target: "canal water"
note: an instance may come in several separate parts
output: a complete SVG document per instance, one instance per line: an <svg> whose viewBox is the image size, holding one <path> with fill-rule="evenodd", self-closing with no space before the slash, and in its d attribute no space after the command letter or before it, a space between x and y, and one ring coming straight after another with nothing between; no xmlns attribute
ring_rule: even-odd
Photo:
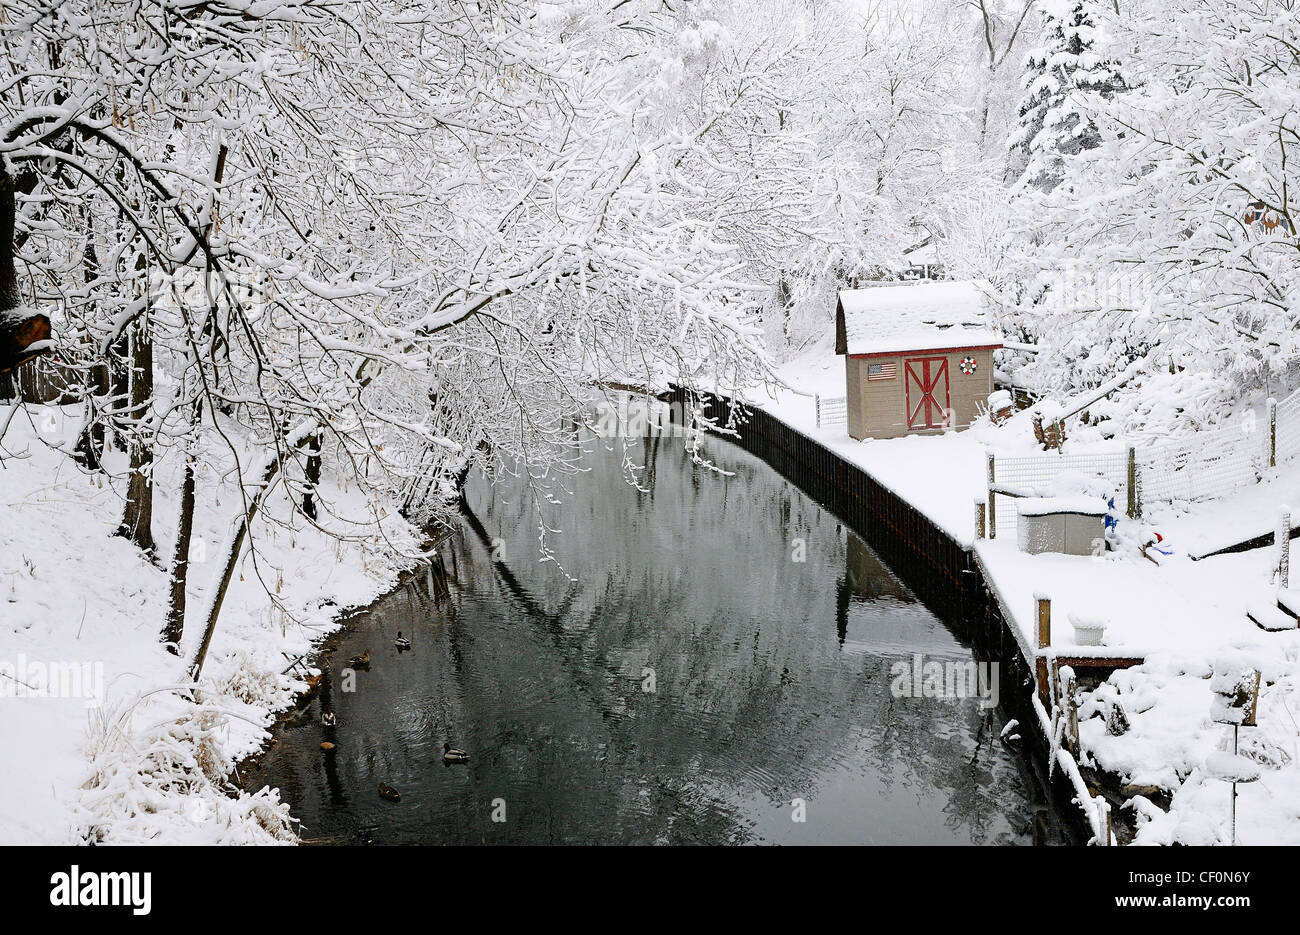
<svg viewBox="0 0 1300 935"><path fill-rule="evenodd" d="M1004 721L976 698L898 697L898 663L968 663L972 654L853 533L757 458L716 437L704 449L723 474L696 466L680 439L649 439L632 456L645 464L632 487L620 442L593 442L560 504L536 499L524 477L490 486L472 479L462 533L443 548L448 575L420 574L354 622L329 659L329 690L276 732L276 742L245 782L246 788L278 787L300 821L306 841L426 844L668 844L713 843L1031 844L1035 814L1048 808L1027 764L999 737ZM373 659L345 692L343 666L366 648ZM443 743L469 752L469 764L444 765ZM538 516L545 517L551 560L540 561ZM378 796L380 782L400 791L399 803ZM336 727L321 726L321 705L334 709ZM413 643L406 653L393 647L398 630Z"/></svg>

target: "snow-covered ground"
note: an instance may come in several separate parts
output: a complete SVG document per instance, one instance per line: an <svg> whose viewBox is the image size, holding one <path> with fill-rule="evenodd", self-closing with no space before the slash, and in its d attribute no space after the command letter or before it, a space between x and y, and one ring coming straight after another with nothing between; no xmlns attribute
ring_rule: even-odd
<svg viewBox="0 0 1300 935"><path fill-rule="evenodd" d="M981 424L964 433L856 442L842 425L817 429L813 395L844 396L843 363L823 341L780 369L790 389L751 393L750 401L825 445L904 497L962 544L972 545L1026 648L1036 645L1035 595L1044 594L1052 600L1052 646L1055 651L1144 658L1146 664L1118 672L1081 704L1082 758L1137 786L1154 785L1175 793L1168 814L1141 798L1130 805L1141 815L1137 843L1229 843L1230 785L1207 775L1205 763L1217 750L1231 749L1231 727L1211 722L1211 676L1220 669L1257 668L1263 673L1258 728L1241 728L1240 750L1263 768L1260 781L1239 786L1238 839L1241 844L1300 843L1300 676L1300 631L1265 632L1247 618L1247 606L1270 606L1277 600L1272 547L1192 561L1192 557L1273 530L1281 503L1300 504L1300 463L1282 464L1262 480L1228 497L1187 505L1144 504L1144 521L1119 520L1116 550L1097 556L1021 553L1013 536L975 542L974 502L986 494L986 451L1000 456L1030 454L1035 445L1023 418L1001 428ZM1102 645L1079 648L1070 618L1106 622ZM1156 566L1137 549L1139 536L1155 527L1171 554ZM1123 707L1129 728L1119 735L1107 731L1107 716L1116 702ZM1099 441L1071 449L1123 450L1117 441Z"/></svg>
<svg viewBox="0 0 1300 935"><path fill-rule="evenodd" d="M213 554L241 509L232 457L211 440L202 461L188 596L190 610L181 657L170 655L158 641L166 606L167 574L114 532L122 515L122 491L99 475L88 475L54 445L67 443L78 422L74 413L30 407L16 415L5 436L0 483L0 740L7 766L0 771L0 844L81 842L234 843L283 841L286 810L274 793L238 794L223 782L237 760L261 746L275 714L307 686L300 678L283 674L286 653L299 655L334 627L341 609L366 604L393 586L402 569L376 545L365 499L326 478L321 485L334 514L321 521L350 539L342 542L291 518L282 485L265 500L266 514L255 523L256 561L246 548L211 645L196 702L176 692L200 635L204 600L220 567ZM154 530L164 565L174 542L179 463L164 459L155 476ZM390 510L382 532L409 555L419 547L416 532ZM41 691L45 672L58 673L55 692ZM247 472L251 448L240 457ZM119 477L125 463L111 462ZM0 405L0 423L10 410Z"/></svg>

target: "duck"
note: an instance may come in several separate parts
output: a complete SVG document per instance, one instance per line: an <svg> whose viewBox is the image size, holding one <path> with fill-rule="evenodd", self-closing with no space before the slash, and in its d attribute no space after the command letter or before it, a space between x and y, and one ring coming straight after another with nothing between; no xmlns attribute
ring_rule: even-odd
<svg viewBox="0 0 1300 935"><path fill-rule="evenodd" d="M399 791L393 787L385 783L381 782L378 786L378 792L381 798L391 801L400 801L401 796Z"/></svg>
<svg viewBox="0 0 1300 935"><path fill-rule="evenodd" d="M401 631L398 631L394 644L398 651L410 650L411 646L411 642L409 638L403 637Z"/></svg>
<svg viewBox="0 0 1300 935"><path fill-rule="evenodd" d="M336 716L334 712L330 711L322 712L321 719L322 726L331 727L336 726Z"/></svg>
<svg viewBox="0 0 1300 935"><path fill-rule="evenodd" d="M348 661L349 665L354 668L363 668L369 666L371 657L370 650L366 649L363 653L350 657Z"/></svg>
<svg viewBox="0 0 1300 935"><path fill-rule="evenodd" d="M443 759L444 763L464 763L468 762L469 757L467 753L461 750L451 748L450 743L444 743L443 750Z"/></svg>

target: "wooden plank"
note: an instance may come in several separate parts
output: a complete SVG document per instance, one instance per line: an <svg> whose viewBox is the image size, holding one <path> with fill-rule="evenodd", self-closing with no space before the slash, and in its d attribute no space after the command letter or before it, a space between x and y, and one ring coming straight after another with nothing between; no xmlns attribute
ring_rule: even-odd
<svg viewBox="0 0 1300 935"><path fill-rule="evenodd" d="M1100 656L1064 655L1056 657L1058 665L1071 667L1075 669L1125 669L1145 664L1145 658L1140 656Z"/></svg>

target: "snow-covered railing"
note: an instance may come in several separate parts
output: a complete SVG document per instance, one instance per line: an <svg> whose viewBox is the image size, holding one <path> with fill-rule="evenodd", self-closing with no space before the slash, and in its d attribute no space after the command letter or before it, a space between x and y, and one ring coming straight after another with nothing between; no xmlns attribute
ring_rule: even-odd
<svg viewBox="0 0 1300 935"><path fill-rule="evenodd" d="M1040 726L1049 739L1049 774L1057 768L1061 769L1075 792L1075 800L1088 822L1093 835L1088 843L1092 845L1110 846L1117 843L1109 819L1110 805L1102 796L1094 796L1084 780L1074 756L1060 744L1058 730L1059 722L1054 704L1052 715L1048 713L1036 693L1030 698Z"/></svg>
<svg viewBox="0 0 1300 935"><path fill-rule="evenodd" d="M840 425L847 424L847 397L828 397L817 395L814 398L816 413L816 424L818 428L833 425Z"/></svg>

